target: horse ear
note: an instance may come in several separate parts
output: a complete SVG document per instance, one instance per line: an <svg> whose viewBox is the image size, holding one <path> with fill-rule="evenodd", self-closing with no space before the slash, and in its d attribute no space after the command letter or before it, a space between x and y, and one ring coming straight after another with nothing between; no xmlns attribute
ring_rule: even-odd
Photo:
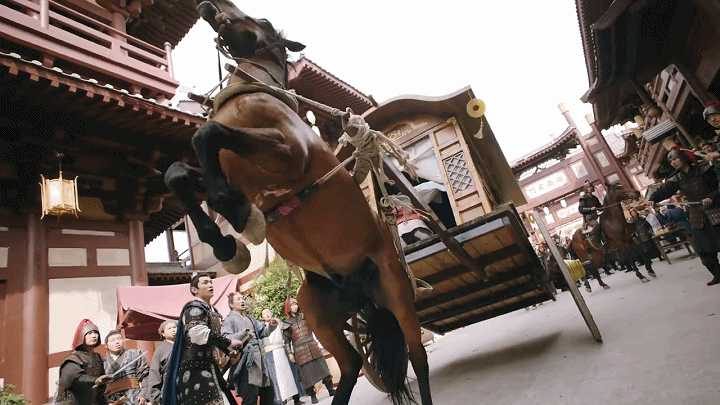
<svg viewBox="0 0 720 405"><path fill-rule="evenodd" d="M297 52L301 51L305 49L305 45L301 43L294 41L286 39L284 41L285 47L289 50L293 52Z"/></svg>

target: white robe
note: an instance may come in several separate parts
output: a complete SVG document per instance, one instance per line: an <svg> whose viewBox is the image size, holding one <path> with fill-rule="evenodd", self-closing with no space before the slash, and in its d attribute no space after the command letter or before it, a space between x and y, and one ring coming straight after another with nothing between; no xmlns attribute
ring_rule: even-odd
<svg viewBox="0 0 720 405"><path fill-rule="evenodd" d="M277 387L280 393L281 400L284 401L299 393L290 365L287 355L285 351L283 334L281 328L276 328L267 338L263 339L265 353L272 353L272 362L268 362L268 367L273 367L275 375L277 379Z"/></svg>

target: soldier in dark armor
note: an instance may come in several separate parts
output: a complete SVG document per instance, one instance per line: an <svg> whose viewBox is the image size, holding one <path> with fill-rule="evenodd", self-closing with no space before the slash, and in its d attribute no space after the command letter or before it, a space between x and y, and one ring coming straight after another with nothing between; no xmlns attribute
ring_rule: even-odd
<svg viewBox="0 0 720 405"><path fill-rule="evenodd" d="M601 235L598 218L598 210L602 205L598 198L593 194L594 188L590 182L586 179L581 194L578 209L583 217L583 232L589 240L599 245L601 242Z"/></svg>
<svg viewBox="0 0 720 405"><path fill-rule="evenodd" d="M720 283L720 265L717 254L720 249L720 233L712 224L706 210L720 207L720 194L718 190L718 181L712 166L702 161L691 165L685 155L672 149L667 155L671 165L677 172L650 196L649 200L656 203L668 198L678 191L682 192L691 204L688 209L690 226L693 237L693 244L703 264L714 277L707 285L714 285Z"/></svg>
<svg viewBox="0 0 720 405"><path fill-rule="evenodd" d="M99 330L93 322L87 319L83 319L76 329L72 346L74 351L64 359L60 366L60 370L57 393L54 404L71 405L103 405L107 403L104 394L105 384L110 381L110 377L105 375L102 358L94 351L101 343Z"/></svg>
<svg viewBox="0 0 720 405"><path fill-rule="evenodd" d="M166 405L236 405L234 398L228 389L219 368L218 362L219 350L228 353L231 349L241 345L239 341L221 336L221 316L209 302L214 294L212 279L206 275L193 274L189 288L195 298L186 304L182 310L163 388L162 401Z"/></svg>
<svg viewBox="0 0 720 405"><path fill-rule="evenodd" d="M633 238L639 249L634 250L634 260L637 260L643 263L646 269L651 276L656 277L656 273L652 267L652 259L655 255L656 249L653 239L654 233L651 226L645 218L639 215L638 211L632 208L629 210L632 223L634 227Z"/></svg>
<svg viewBox="0 0 720 405"><path fill-rule="evenodd" d="M333 387L332 377L327 366L325 359L321 350L306 322L295 298L288 298L285 303L285 312L288 318L284 322L283 328L287 341L290 343L288 353L290 353L290 360L296 364L299 370L300 379L307 395L310 395L312 404L319 403L313 386L321 380L328 390L330 396L334 395L335 391Z"/></svg>

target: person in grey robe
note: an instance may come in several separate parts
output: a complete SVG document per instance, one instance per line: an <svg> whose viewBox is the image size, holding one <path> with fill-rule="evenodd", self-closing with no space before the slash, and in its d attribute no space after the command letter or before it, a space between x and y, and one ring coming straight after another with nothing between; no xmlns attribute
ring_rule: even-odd
<svg viewBox="0 0 720 405"><path fill-rule="evenodd" d="M232 310L228 316L224 319L221 332L224 337L246 342L243 347L241 356L237 364L231 368L229 380L234 387L236 392L242 399L244 403L255 405L260 398L260 405L275 405L279 403L274 397L274 389L268 373L268 368L263 358L262 339L270 335L277 325L276 321L266 324L262 323L253 318L249 313L245 298L239 293L235 292L228 295L229 305Z"/></svg>
<svg viewBox="0 0 720 405"><path fill-rule="evenodd" d="M151 362L149 374L143 386L146 402L155 405L162 403L162 387L167 367L167 363L171 354L177 329L177 322L173 320L166 320L160 326L158 332L163 337L163 341L157 346L153 355Z"/></svg>
<svg viewBox="0 0 720 405"><path fill-rule="evenodd" d="M149 369L144 353L137 349L125 349L125 339L119 330L111 330L106 337L106 344L109 352L107 357L104 362L105 373L113 378L108 384L105 394L109 403L116 403L120 402L127 405L145 405L145 400L141 386L148 375Z"/></svg>

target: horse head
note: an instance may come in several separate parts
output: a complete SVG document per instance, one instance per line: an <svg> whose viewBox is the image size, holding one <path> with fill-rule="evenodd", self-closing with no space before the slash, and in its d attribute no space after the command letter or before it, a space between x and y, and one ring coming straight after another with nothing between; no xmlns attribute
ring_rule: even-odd
<svg viewBox="0 0 720 405"><path fill-rule="evenodd" d="M255 19L246 14L236 7L231 0L196 0L198 13L218 33L218 46L225 49L232 57L252 60L256 64L260 64L267 70L279 70L285 77L287 73L287 50L298 52L305 48L304 44L286 39L281 33L277 31L267 19ZM285 85L283 76L281 85Z"/></svg>
<svg viewBox="0 0 720 405"><path fill-rule="evenodd" d="M616 183L612 184L606 185L607 192L605 198L604 205L614 204L625 200L632 199L636 199L639 197L639 193L634 190L625 188L621 183Z"/></svg>

